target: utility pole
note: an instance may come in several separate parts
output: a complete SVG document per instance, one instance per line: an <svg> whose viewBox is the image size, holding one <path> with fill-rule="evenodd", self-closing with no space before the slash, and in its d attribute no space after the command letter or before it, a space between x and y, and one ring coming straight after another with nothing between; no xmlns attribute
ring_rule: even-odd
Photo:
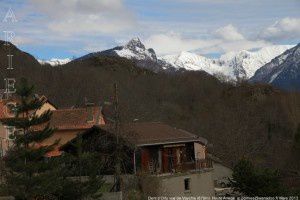
<svg viewBox="0 0 300 200"><path fill-rule="evenodd" d="M115 191L117 191L117 192L121 190L121 158L120 153L121 155L120 148L119 136L120 132L120 116L119 107L118 90L118 86L115 82L114 87L114 100L115 118L115 131L114 129L116 136L116 154L115 173Z"/></svg>

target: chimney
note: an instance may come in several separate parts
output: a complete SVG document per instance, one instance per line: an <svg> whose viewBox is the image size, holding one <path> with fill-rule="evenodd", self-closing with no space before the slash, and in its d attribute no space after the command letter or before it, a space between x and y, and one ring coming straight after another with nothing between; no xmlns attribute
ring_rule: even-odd
<svg viewBox="0 0 300 200"><path fill-rule="evenodd" d="M86 110L88 114L87 118L87 122L94 122L95 118L94 120L94 117L93 111L94 103L89 102L88 103L87 98L85 98L85 104Z"/></svg>
<svg viewBox="0 0 300 200"><path fill-rule="evenodd" d="M105 125L105 122L102 110L102 106L100 106L98 111L97 120L97 124L100 125Z"/></svg>

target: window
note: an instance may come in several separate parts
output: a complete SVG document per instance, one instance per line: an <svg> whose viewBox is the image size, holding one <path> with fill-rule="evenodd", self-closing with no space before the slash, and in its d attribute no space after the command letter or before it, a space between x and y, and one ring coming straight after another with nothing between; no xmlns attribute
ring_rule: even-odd
<svg viewBox="0 0 300 200"><path fill-rule="evenodd" d="M190 191L190 178L185 178L184 181L184 187L185 191Z"/></svg>

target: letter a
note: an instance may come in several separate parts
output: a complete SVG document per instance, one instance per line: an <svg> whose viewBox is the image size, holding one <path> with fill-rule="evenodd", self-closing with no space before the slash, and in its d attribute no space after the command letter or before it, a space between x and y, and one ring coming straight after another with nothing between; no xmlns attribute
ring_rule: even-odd
<svg viewBox="0 0 300 200"><path fill-rule="evenodd" d="M17 22L17 20L14 13L10 7L9 10L7 12L5 18L4 16L3 22L13 22L11 23Z"/></svg>

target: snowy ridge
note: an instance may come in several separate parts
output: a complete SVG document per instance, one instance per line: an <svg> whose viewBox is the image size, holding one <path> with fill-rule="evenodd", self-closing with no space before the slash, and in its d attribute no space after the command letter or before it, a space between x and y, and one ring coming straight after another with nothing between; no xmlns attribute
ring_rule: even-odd
<svg viewBox="0 0 300 200"><path fill-rule="evenodd" d="M251 78L258 69L264 65L269 62L274 58L281 54L287 50L294 47L296 45L272 45L274 46L265 47L260 49L256 51L248 51L244 50L239 52L232 52L222 55L219 60L220 63L228 66L232 68L239 68L239 67L244 69L246 74L244 75L248 78Z"/></svg>
<svg viewBox="0 0 300 200"><path fill-rule="evenodd" d="M294 45L273 45L275 46L265 47L256 51L248 51L244 50L237 52L230 52L223 55L218 59L210 59L194 53L182 52L177 55L169 55L158 58L170 64L177 69L183 68L187 70L201 70L205 71L211 75L220 74L231 77L232 79L241 78L247 79L252 77L257 70L277 56L281 54L288 49L294 47Z"/></svg>
<svg viewBox="0 0 300 200"><path fill-rule="evenodd" d="M259 82L268 83L284 89L293 90L300 90L300 43L298 45L286 51L282 54L276 57L270 62L265 65L256 71L255 75L249 80L252 82Z"/></svg>
<svg viewBox="0 0 300 200"><path fill-rule="evenodd" d="M79 60L85 59L94 56L116 56L134 60L139 67L148 69L155 72L159 72L164 71L170 73L183 70L196 71L204 71L214 76L223 81L234 81L240 79L249 79L254 75L257 70L269 62L274 58L294 46L295 45L275 45L259 49L255 51L250 51L244 50L236 52L231 52L221 55L219 59L213 59L202 56L195 53L187 52L184 51L174 55L168 55L157 57L155 51L151 48L147 49L138 37L132 39L125 45L102 51L89 54L78 59Z"/></svg>
<svg viewBox="0 0 300 200"><path fill-rule="evenodd" d="M220 73L226 76L233 77L234 75L232 71L229 67L225 66L218 65L214 60L189 52L182 52L178 55L170 55L158 58L168 63L176 69L183 69L181 68L188 70L196 71L200 70L205 71L211 75L220 74Z"/></svg>
<svg viewBox="0 0 300 200"><path fill-rule="evenodd" d="M68 58L62 59L53 58L49 60L38 60L38 62L42 65L50 64L52 66L57 66L66 64L70 62L72 60Z"/></svg>

